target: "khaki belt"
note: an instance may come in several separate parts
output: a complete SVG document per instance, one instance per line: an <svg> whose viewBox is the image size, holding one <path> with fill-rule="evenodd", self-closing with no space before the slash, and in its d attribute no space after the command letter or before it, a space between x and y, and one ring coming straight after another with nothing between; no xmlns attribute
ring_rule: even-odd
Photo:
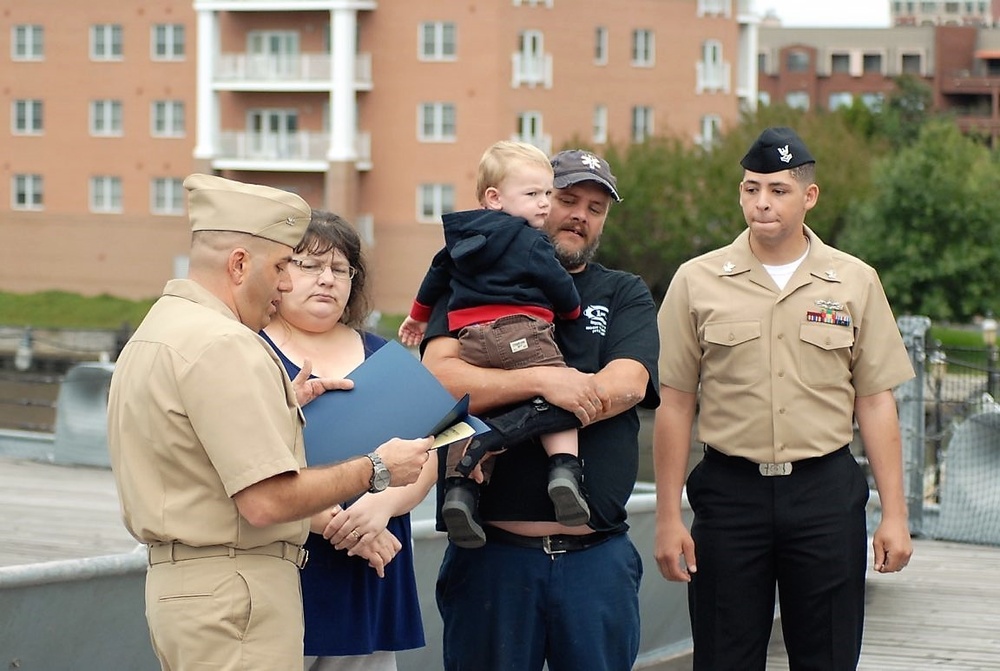
<svg viewBox="0 0 1000 671"><path fill-rule="evenodd" d="M148 561L150 566L165 563L171 563L196 559L219 557L234 557L240 555L253 555L268 556L283 559L292 563L301 569L306 564L308 557L308 552L304 547L283 541L279 541L263 546L246 549L220 545L195 547L176 542L157 544L148 545Z"/></svg>

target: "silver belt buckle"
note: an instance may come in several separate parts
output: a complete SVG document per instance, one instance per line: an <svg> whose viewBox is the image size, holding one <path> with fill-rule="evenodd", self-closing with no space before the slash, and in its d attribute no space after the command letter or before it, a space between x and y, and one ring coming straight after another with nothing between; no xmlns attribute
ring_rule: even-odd
<svg viewBox="0 0 1000 671"><path fill-rule="evenodd" d="M765 477L786 476L792 472L793 464L790 462L783 462L781 463L760 463L758 467L761 475Z"/></svg>
<svg viewBox="0 0 1000 671"><path fill-rule="evenodd" d="M552 549L551 536L542 536L542 548L545 553L551 556L553 555L566 553L568 551L565 549Z"/></svg>

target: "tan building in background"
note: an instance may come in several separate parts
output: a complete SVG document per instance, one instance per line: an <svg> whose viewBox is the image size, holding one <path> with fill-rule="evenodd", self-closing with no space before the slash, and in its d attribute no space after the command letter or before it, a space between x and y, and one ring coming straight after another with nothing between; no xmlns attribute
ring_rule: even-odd
<svg viewBox="0 0 1000 671"><path fill-rule="evenodd" d="M433 252L441 246L440 213L474 207L474 173L482 150L500 138L521 138L552 153L572 143L623 145L666 133L705 143L757 101L757 22L751 0L485 0L461 3L439 0L167 0L155 3L121 0L27 2L0 0L0 56L6 60L0 76L10 130L0 131L0 290L22 292L55 289L137 298L157 296L166 280L185 273L189 237L182 180L189 172L202 171L293 190L316 207L335 210L357 224L369 244L374 266L376 306L384 312L404 312Z"/></svg>

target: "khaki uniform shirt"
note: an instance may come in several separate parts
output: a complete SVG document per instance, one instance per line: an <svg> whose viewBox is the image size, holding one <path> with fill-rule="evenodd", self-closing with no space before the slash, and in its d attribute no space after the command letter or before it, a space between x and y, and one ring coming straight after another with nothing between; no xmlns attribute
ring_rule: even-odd
<svg viewBox="0 0 1000 671"><path fill-rule="evenodd" d="M909 358L876 272L858 259L824 244L808 227L809 253L781 291L750 250L748 229L730 245L685 262L674 275L657 318L661 342L659 369L660 384L691 393L700 392L698 439L729 455L744 457L758 463L793 461L825 455L851 442L853 435L853 408L856 395L865 396L891 389L914 376Z"/></svg>
<svg viewBox="0 0 1000 671"><path fill-rule="evenodd" d="M271 349L256 333L238 321L229 308L198 284L189 280L171 280L123 350L112 377L109 401L109 447L125 525L135 538L144 543L177 541L191 546L226 545L248 549L283 540L302 545L308 532L308 519L260 528L253 527L240 515L231 496L250 485L284 472L296 472L305 465L301 414L291 383Z"/></svg>

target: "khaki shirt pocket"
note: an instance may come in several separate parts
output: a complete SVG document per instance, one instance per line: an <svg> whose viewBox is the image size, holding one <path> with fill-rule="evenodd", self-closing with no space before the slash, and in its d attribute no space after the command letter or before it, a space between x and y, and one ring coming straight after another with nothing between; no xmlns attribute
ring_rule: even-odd
<svg viewBox="0 0 1000 671"><path fill-rule="evenodd" d="M854 332L852 328L828 324L810 322L802 324L800 330L800 369L803 381L808 385L816 387L849 384L852 349L854 342Z"/></svg>
<svg viewBox="0 0 1000 671"><path fill-rule="evenodd" d="M761 324L759 320L732 322L714 322L706 323L704 328L705 358L702 370L702 378L713 378L721 382L737 384L750 384L759 381L763 369L764 355L761 342Z"/></svg>

